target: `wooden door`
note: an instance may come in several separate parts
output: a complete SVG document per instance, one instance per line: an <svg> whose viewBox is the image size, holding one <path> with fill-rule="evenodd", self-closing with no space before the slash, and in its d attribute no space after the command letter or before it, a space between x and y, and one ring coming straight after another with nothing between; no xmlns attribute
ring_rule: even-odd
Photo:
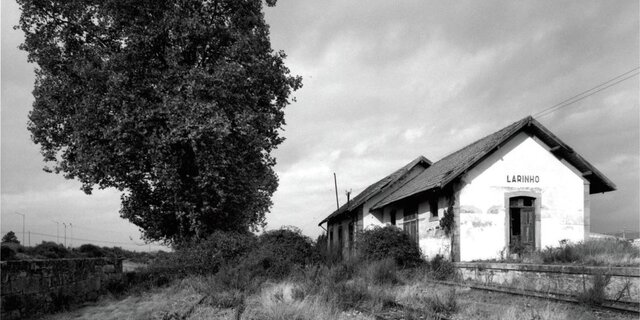
<svg viewBox="0 0 640 320"><path fill-rule="evenodd" d="M534 249L535 247L535 212L534 208L531 207L527 208L522 208L520 213L521 233L521 241L524 246Z"/></svg>

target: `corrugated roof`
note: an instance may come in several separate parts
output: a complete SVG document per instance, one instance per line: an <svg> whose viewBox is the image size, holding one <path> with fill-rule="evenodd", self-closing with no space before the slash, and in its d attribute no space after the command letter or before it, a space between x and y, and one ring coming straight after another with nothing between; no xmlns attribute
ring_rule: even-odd
<svg viewBox="0 0 640 320"><path fill-rule="evenodd" d="M377 209L391 203L428 190L446 185L470 168L522 130L528 130L539 138L549 146L558 148L553 151L555 155L565 159L583 173L584 177L591 182L591 193L605 192L615 190L615 185L607 178L542 125L530 116L528 116L496 132L478 140L436 162L420 174L374 205L371 209Z"/></svg>
<svg viewBox="0 0 640 320"><path fill-rule="evenodd" d="M412 168L421 163L428 167L432 162L423 156L419 156L411 162L387 176L369 186L364 190L348 202L343 205L320 222L319 225L337 216L354 209L361 205L371 198L384 190L389 190L388 188L392 186L394 182L398 181L408 173ZM399 185L394 187L400 187Z"/></svg>

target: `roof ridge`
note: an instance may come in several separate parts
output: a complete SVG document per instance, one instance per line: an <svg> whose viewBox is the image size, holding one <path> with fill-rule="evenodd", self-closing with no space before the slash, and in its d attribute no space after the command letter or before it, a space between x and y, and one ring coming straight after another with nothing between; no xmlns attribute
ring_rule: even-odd
<svg viewBox="0 0 640 320"><path fill-rule="evenodd" d="M437 161L429 168L406 183L405 186L424 175L428 173L429 169L433 170L438 168L443 163L447 163L451 159L478 144L494 136L501 136L503 137L490 144L489 150L492 150L494 147L513 135L513 132L520 130L525 125L530 124L533 120L532 116L527 116L506 126L494 132L482 137L449 154ZM450 182L448 176L456 177L459 173L458 171L464 170L466 166L462 168L449 168L444 174L440 173L438 178L446 182L440 181L439 186ZM388 195L372 206L372 210L399 199L393 199L396 192L402 189L398 189L397 191ZM473 163L468 165L472 165L484 156L489 151L485 150L480 157L471 157L470 159ZM411 193L405 196L410 196L416 193ZM508 131L510 133L505 136Z"/></svg>
<svg viewBox="0 0 640 320"><path fill-rule="evenodd" d="M591 183L591 193L615 190L615 185L597 169L531 116L528 116L503 128L483 137L448 155L439 160L427 169L395 191L379 201L370 208L374 210L388 204L424 191L447 185L467 170L483 160L489 154L502 144L514 137L514 135L523 130L527 130L548 145L562 147L554 153L563 157L572 165L588 176Z"/></svg>
<svg viewBox="0 0 640 320"><path fill-rule="evenodd" d="M528 124L533 119L530 115L526 117L516 121L498 130L488 134L468 144L463 147L456 150L448 154L437 161L434 164L444 160L449 157L464 150L465 149L475 144L480 142L489 137L495 135L500 132L504 131L519 123L525 121L526 119Z"/></svg>

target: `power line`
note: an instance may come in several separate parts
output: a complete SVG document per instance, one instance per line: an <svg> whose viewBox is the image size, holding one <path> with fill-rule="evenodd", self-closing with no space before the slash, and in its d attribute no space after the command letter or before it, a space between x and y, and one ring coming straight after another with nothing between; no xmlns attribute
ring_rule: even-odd
<svg viewBox="0 0 640 320"><path fill-rule="evenodd" d="M148 244L139 244L133 241L129 242L121 242L113 241L99 240L89 239L77 238L73 238L69 237L66 239L82 241L95 242L114 244L129 245L145 246ZM49 234L35 232L31 232L31 234L38 235L46 237L56 238L58 236Z"/></svg>
<svg viewBox="0 0 640 320"><path fill-rule="evenodd" d="M639 74L638 69L639 71L640 67L636 67L596 86L571 97L561 102L539 112L533 115L534 118L540 118L548 115L560 109L570 105L586 98L603 90L634 77Z"/></svg>

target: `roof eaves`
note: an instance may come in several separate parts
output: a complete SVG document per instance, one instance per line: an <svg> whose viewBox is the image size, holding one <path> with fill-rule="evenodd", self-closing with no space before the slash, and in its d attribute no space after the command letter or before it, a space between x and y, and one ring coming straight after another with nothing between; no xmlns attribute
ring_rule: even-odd
<svg viewBox="0 0 640 320"><path fill-rule="evenodd" d="M368 186L353 199L351 203L347 203L342 206L322 220L318 225L320 225L331 219L341 215L347 213L361 205L382 191L388 186L391 185L403 177L417 165L423 163L428 167L432 165L432 161L421 155L404 166L381 179ZM377 187L377 191L366 195L356 200L359 197L369 189L375 186L379 183L385 183ZM388 179L388 181L383 181Z"/></svg>

